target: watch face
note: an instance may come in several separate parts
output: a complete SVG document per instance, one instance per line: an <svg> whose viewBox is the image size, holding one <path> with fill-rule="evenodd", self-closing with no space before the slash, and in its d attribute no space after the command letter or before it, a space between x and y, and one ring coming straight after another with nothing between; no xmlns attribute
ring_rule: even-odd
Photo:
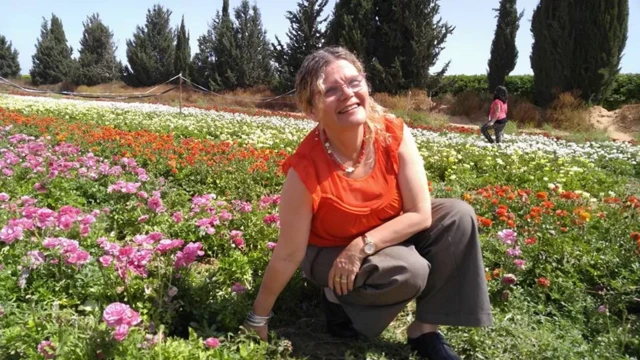
<svg viewBox="0 0 640 360"><path fill-rule="evenodd" d="M365 243L364 249L365 253L369 254L373 254L375 251L375 245L372 243L367 243L366 245Z"/></svg>

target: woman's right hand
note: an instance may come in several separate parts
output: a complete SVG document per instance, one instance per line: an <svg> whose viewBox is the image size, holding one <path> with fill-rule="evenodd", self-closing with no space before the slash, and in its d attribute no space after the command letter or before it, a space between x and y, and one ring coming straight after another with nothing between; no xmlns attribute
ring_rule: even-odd
<svg viewBox="0 0 640 360"><path fill-rule="evenodd" d="M243 325L246 330L251 331L255 331L260 338L260 339L264 341L268 341L268 324L263 325L265 326L256 327L248 325L246 322Z"/></svg>

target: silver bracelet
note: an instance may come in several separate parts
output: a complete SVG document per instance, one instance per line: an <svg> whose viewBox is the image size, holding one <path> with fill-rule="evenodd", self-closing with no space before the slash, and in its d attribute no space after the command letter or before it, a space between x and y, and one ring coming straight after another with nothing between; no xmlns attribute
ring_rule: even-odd
<svg viewBox="0 0 640 360"><path fill-rule="evenodd" d="M273 312L271 311L268 316L260 316L256 315L253 311L250 311L247 317L246 322L248 325L255 327L260 327L268 324L269 320L274 316Z"/></svg>

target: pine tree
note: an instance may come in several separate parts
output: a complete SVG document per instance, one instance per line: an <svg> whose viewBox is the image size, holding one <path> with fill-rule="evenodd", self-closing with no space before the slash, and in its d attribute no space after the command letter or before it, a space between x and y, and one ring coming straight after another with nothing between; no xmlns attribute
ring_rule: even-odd
<svg viewBox="0 0 640 360"><path fill-rule="evenodd" d="M574 46L572 60L570 82L567 87L578 90L582 99L591 103L601 103L611 92L615 84L615 79L620 71L620 63L627 39L628 34L629 0L602 0L580 1L572 1L571 19L574 30Z"/></svg>
<svg viewBox="0 0 640 360"><path fill-rule="evenodd" d="M237 56L237 86L241 88L252 87L258 85L268 85L273 77L273 71L271 65L271 53L270 44L267 38L266 32L263 28L261 19L261 15L257 5L251 7L248 0L243 0L239 6L235 9L235 16L236 22L235 35Z"/></svg>
<svg viewBox="0 0 640 360"><path fill-rule="evenodd" d="M80 44L78 63L78 68L73 77L75 85L88 85L90 86L114 81L120 78L121 72L121 65L116 57L116 46L113 40L113 32L103 23L98 14L93 14L87 18L87 22L83 22L84 29Z"/></svg>
<svg viewBox="0 0 640 360"><path fill-rule="evenodd" d="M157 4L147 11L145 27L137 26L132 40L127 40L127 58L129 65L125 68L124 81L131 86L148 86L162 83L175 75L174 68L175 34L170 25L170 17L172 13L169 9L165 9Z"/></svg>
<svg viewBox="0 0 640 360"><path fill-rule="evenodd" d="M491 55L488 64L488 80L489 88L492 92L498 86L503 85L507 76L514 70L518 57L518 51L516 45L516 37L520 25L520 21L524 15L524 10L518 14L517 7L517 0L501 0L499 9L494 9L497 13L497 23L494 38L491 47Z"/></svg>
<svg viewBox="0 0 640 360"><path fill-rule="evenodd" d="M12 43L7 41L7 39L2 35L0 35L0 76L6 78L12 78L17 77L20 73L20 67L18 57L19 53L16 49L12 49Z"/></svg>
<svg viewBox="0 0 640 360"><path fill-rule="evenodd" d="M53 13L50 24L44 17L41 27L41 34L35 46L36 50L35 54L32 56L33 66L30 72L32 81L35 85L46 84L53 84L61 82L67 79L75 66L71 57L73 49L67 45L67 41L61 20Z"/></svg>
<svg viewBox="0 0 640 360"><path fill-rule="evenodd" d="M189 35L186 30L183 15L180 27L176 32L177 36L175 51L174 68L174 74L182 73L182 77L189 78L190 76L190 66L191 52L189 42Z"/></svg>
<svg viewBox="0 0 640 360"><path fill-rule="evenodd" d="M329 0L302 0L297 3L297 12L287 11L286 16L290 23L289 29L287 33L288 41L285 47L276 35L276 44L273 44L274 61L277 65L276 69L278 80L277 88L281 91L286 91L294 87L296 74L301 65L305 57L321 47L325 36L325 32L321 27L323 23L327 21L327 18L321 19L322 13Z"/></svg>

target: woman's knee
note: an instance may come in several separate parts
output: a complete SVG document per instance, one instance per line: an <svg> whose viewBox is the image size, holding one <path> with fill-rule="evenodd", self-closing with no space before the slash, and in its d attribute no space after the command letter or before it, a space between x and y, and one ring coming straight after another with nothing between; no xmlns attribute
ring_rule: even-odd
<svg viewBox="0 0 640 360"><path fill-rule="evenodd" d="M464 201L459 199L447 199L444 211L446 215L444 216L451 222L455 222L457 227L464 227L473 230L477 225L477 217L475 211L471 205Z"/></svg>

